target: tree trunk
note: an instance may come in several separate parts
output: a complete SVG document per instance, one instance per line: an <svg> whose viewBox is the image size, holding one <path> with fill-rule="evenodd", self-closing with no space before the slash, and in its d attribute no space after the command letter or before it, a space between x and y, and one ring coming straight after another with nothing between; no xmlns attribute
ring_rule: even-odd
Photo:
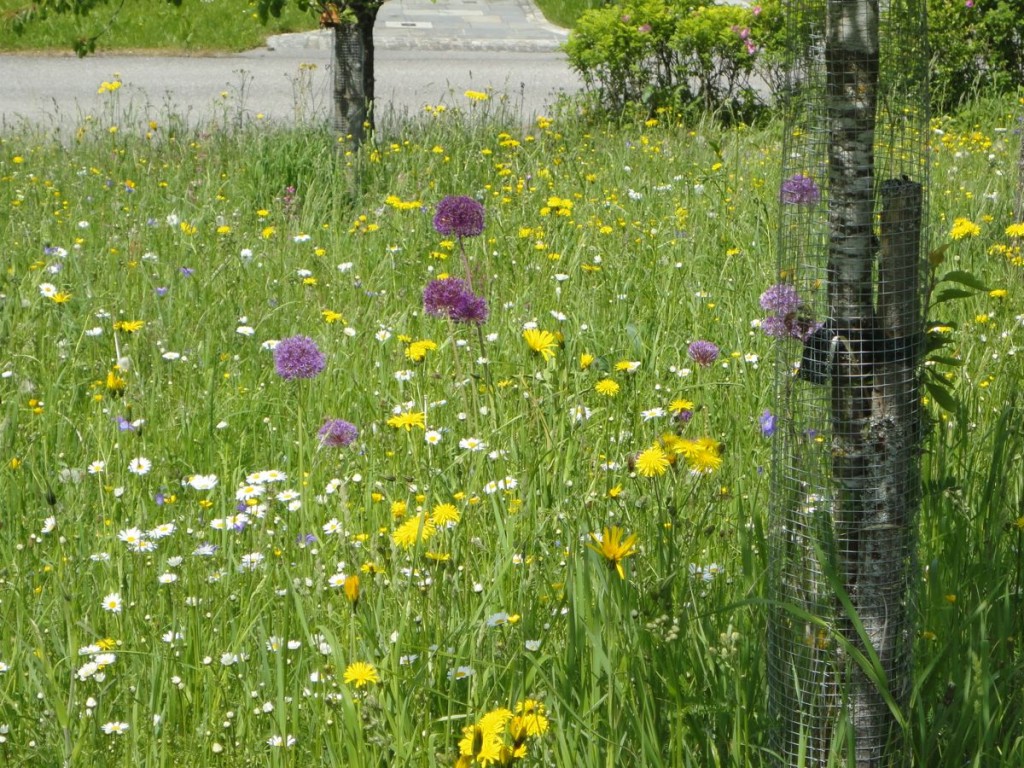
<svg viewBox="0 0 1024 768"><path fill-rule="evenodd" d="M333 127L339 138L339 143L344 150L359 148L368 131L372 132L373 127L374 73L374 52L373 29L379 5L374 4L356 11L354 21L344 19L333 25L334 33L334 88Z"/></svg>
<svg viewBox="0 0 1024 768"><path fill-rule="evenodd" d="M874 143L879 67L878 0L826 0L826 116L829 133L828 163L829 199L828 299L834 367L831 385L832 470L835 493L833 512L836 549L836 571L870 642L877 649L887 643L886 607L876 577L884 563L864 560L878 553L866 551L865 532L880 523L877 513L873 448L870 441L873 385L872 350L879 331L874 317L872 270L875 255L874 222ZM879 766L885 750L887 709L883 698L863 669L851 659L840 657L839 672L843 675L857 768ZM863 651L865 645L850 616L839 625L848 644Z"/></svg>

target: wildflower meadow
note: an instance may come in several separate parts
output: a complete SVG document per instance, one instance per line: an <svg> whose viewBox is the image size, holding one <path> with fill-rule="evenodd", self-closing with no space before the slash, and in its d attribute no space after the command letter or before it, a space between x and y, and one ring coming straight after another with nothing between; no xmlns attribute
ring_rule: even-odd
<svg viewBox="0 0 1024 768"><path fill-rule="evenodd" d="M608 126L565 104L530 122L481 94L388 121L357 155L340 153L323 125L190 124L172 115L124 116L110 87L111 108L64 134L27 126L0 133L0 758L2 766L760 766L774 763L765 674L767 535L776 384L795 375L801 347L786 336L787 276L777 263L778 211L786 196L809 196L813 179L780 179L781 124L731 127L680 121L668 113ZM1014 219L1021 103L993 100L931 125L928 225L935 285L927 332L946 344L930 357L913 692L901 722L916 766L1024 765L1024 485L1021 387L1024 332L1024 222Z"/></svg>

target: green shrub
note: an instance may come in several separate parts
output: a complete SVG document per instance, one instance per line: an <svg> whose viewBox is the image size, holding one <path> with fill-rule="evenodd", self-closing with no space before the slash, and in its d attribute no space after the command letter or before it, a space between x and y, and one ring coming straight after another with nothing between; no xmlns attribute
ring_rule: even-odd
<svg viewBox="0 0 1024 768"><path fill-rule="evenodd" d="M931 48L933 52L931 67L932 109L937 112L948 112L980 92L987 92L992 95L1007 93L1024 85L1024 0L982 0L950 2L943 0L929 0L928 7Z"/></svg>
<svg viewBox="0 0 1024 768"><path fill-rule="evenodd" d="M764 53L764 42L776 37L782 22L778 0L751 7L702 5L696 0L668 4L661 0L629 0L624 3L583 13L565 47L571 65L608 110L619 111L628 104L640 104L651 110L664 106L683 107L695 103L708 110L749 106L762 101L773 91L778 58Z"/></svg>
<svg viewBox="0 0 1024 768"><path fill-rule="evenodd" d="M589 11L582 14L565 47L571 66L580 73L587 87L598 92L602 101L609 109L617 111L632 103L660 104L666 101L676 86L677 54L670 45L677 23L676 10L660 0L631 0L625 3Z"/></svg>

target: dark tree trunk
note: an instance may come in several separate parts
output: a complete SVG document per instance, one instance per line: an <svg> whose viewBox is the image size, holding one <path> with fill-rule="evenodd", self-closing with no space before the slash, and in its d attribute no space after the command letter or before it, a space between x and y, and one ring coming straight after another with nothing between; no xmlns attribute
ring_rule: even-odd
<svg viewBox="0 0 1024 768"><path fill-rule="evenodd" d="M373 5L355 12L355 21L344 19L334 25L334 95L333 126L344 149L358 148L368 133L373 131L374 69L374 52L373 29L379 6Z"/></svg>

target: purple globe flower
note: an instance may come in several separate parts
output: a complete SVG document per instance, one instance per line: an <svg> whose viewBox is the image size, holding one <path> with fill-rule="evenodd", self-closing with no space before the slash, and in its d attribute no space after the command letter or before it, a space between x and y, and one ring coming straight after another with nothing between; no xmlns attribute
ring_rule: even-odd
<svg viewBox="0 0 1024 768"><path fill-rule="evenodd" d="M306 379L314 378L326 368L326 357L320 350L315 341L308 337L299 335L281 340L274 348L274 360L276 373L286 380L301 378Z"/></svg>
<svg viewBox="0 0 1024 768"><path fill-rule="evenodd" d="M798 172L781 183L780 198L783 203L795 205L813 205L818 203L822 197L820 189L813 179Z"/></svg>
<svg viewBox="0 0 1024 768"><path fill-rule="evenodd" d="M772 286L760 295L760 305L762 309L773 314L783 316L795 313L803 303L795 287L785 283L780 283Z"/></svg>
<svg viewBox="0 0 1024 768"><path fill-rule="evenodd" d="M792 335L791 325L787 322L785 317L781 317L776 315L772 315L763 319L761 323L761 329L767 336L775 338L786 338Z"/></svg>
<svg viewBox="0 0 1024 768"><path fill-rule="evenodd" d="M322 445L329 447L345 447L353 443L357 438L359 433L357 427L348 421L341 419L328 419L318 431L318 435Z"/></svg>
<svg viewBox="0 0 1024 768"><path fill-rule="evenodd" d="M484 226L485 211L483 206L473 198L465 196L448 196L441 200L437 207L433 222L434 228L439 234L453 236L460 238L476 236L482 233Z"/></svg>
<svg viewBox="0 0 1024 768"><path fill-rule="evenodd" d="M425 287L423 295L424 309L430 315L447 317L457 322L480 324L486 321L489 315L489 308L485 299L474 294L463 280L456 278L446 278L432 281Z"/></svg>
<svg viewBox="0 0 1024 768"><path fill-rule="evenodd" d="M719 354L719 349L717 345L712 342L704 340L699 340L691 343L688 348L688 356L698 364L703 367L707 367L714 363Z"/></svg>

